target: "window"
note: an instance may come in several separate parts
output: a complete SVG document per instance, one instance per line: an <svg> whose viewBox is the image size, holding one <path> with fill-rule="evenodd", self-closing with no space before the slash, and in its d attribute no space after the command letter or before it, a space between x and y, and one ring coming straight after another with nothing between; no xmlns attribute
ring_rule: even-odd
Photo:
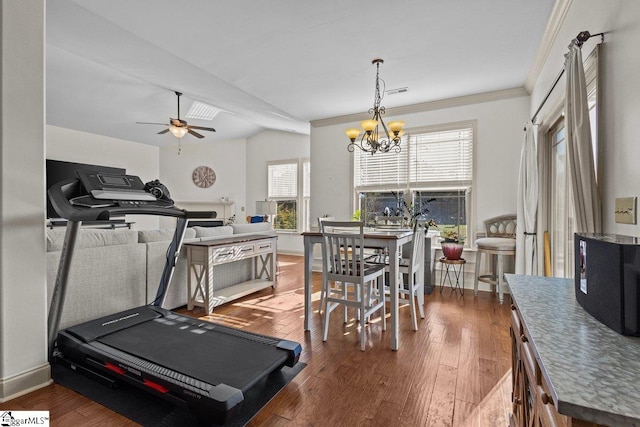
<svg viewBox="0 0 640 427"><path fill-rule="evenodd" d="M552 166L551 185L552 190L551 209L551 247L555 249L552 259L552 273L554 277L565 277L572 265L571 261L573 251L572 238L574 230L574 218L571 199L570 184L567 174L566 144L564 123L561 119L551 130L550 134L553 139L551 161Z"/></svg>
<svg viewBox="0 0 640 427"><path fill-rule="evenodd" d="M402 153L377 153L373 155L356 150L354 154L354 185L362 220L371 225L375 218L386 214L408 216L419 216L435 220L441 233L457 237L461 240L469 241L467 228L473 172L473 156L474 122L465 122L410 131L402 138Z"/></svg>
<svg viewBox="0 0 640 427"><path fill-rule="evenodd" d="M382 191L370 191L359 193L360 203L360 219L364 221L367 224L373 224L378 216L384 215L391 216L400 216L402 211L402 201L404 200L404 196L403 192Z"/></svg>
<svg viewBox="0 0 640 427"><path fill-rule="evenodd" d="M303 169L302 178L303 184L302 201L303 205L302 226L302 230L306 231L310 230L310 160L305 158L302 162Z"/></svg>
<svg viewBox="0 0 640 427"><path fill-rule="evenodd" d="M308 229L309 223L310 177L310 163L308 159L268 162L268 199L276 201L277 209L274 228L278 230L298 231L301 223L303 231Z"/></svg>

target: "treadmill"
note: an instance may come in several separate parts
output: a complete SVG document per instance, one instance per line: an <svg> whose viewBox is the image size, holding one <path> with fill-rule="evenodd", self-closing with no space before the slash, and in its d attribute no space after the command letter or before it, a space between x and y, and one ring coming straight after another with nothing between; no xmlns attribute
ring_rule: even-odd
<svg viewBox="0 0 640 427"><path fill-rule="evenodd" d="M176 208L168 197L160 198L154 188L145 189L146 195L139 193L133 196L125 188L121 193L113 185L138 177L126 175L106 177L110 185L108 196L100 195L96 198L84 180L72 179L54 185L47 191L52 204L60 216L68 220L59 266L48 317L49 361L63 364L79 372L113 387L120 381L124 381L172 403L185 407L202 422L223 424L232 412L240 408L246 392L263 378L286 365L292 367L298 362L301 351L299 343L244 331L174 313L161 307L177 261L187 225L189 220L215 218L215 212L191 212ZM155 299L152 304L120 312L58 331L77 234L82 221L108 220L113 216L120 216L125 214L139 214L169 216L177 218L176 230L167 252L167 259Z"/></svg>

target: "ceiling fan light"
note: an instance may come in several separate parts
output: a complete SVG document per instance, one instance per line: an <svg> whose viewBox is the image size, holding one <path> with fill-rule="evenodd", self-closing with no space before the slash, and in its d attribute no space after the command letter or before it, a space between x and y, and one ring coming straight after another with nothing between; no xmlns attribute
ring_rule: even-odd
<svg viewBox="0 0 640 427"><path fill-rule="evenodd" d="M179 127L173 125L169 127L169 131L177 138L181 138L185 136L188 131L189 130L185 127Z"/></svg>

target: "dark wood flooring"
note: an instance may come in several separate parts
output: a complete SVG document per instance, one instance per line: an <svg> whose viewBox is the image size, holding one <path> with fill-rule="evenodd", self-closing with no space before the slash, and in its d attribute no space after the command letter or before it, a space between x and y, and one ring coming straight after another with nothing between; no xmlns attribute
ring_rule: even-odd
<svg viewBox="0 0 640 427"><path fill-rule="evenodd" d="M303 350L300 360L309 365L250 421L252 426L507 426L510 407L511 380L509 326L509 297L501 306L494 294L482 292L475 298L470 289L462 297L447 288L441 293L438 288L425 299L426 318L420 321L418 332L412 330L408 307L401 308L400 339L401 347L397 352L390 349L390 335L375 318L365 328L368 340L366 353L359 350L359 325L354 320L343 325L340 310L333 311L328 342L322 343L321 317L317 312L321 275L314 273L314 309L311 332L303 332L303 257L279 255L280 271L277 290L267 289L216 309L213 314L204 318L236 327L301 343ZM27 410L50 410L51 426L131 426L135 423L56 383L29 394L1 404L0 409ZM203 312L196 308L191 315L202 316Z"/></svg>

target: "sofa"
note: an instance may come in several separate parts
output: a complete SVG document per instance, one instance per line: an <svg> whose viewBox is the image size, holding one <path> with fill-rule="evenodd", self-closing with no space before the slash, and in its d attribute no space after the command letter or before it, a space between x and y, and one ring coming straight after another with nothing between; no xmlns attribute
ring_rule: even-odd
<svg viewBox="0 0 640 427"><path fill-rule="evenodd" d="M156 299L157 290L166 260L168 246L174 233L173 229L151 230L105 229L81 228L78 233L60 325L61 329L106 315L151 303ZM237 224L215 227L188 227L183 243L207 240L225 239L237 235L240 239L244 235L260 232L276 235L270 223ZM47 294L50 303L55 282L66 228L46 228ZM187 304L187 269L186 251L183 246L163 306L172 310ZM220 288L249 279L251 274L251 259L214 266L214 288Z"/></svg>

